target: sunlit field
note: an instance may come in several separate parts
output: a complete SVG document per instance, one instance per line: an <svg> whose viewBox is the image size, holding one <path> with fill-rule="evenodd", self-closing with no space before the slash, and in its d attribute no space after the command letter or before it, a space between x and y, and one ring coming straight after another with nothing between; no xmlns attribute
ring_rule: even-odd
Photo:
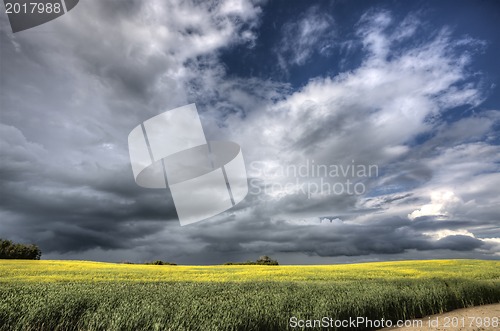
<svg viewBox="0 0 500 331"><path fill-rule="evenodd" d="M338 319L361 316L374 319L407 319L468 306L500 302L500 261L460 260L411 261L319 266L165 266L103 263L80 261L43 261L0 260L0 330L248 330L274 330L291 329L289 322L291 317L306 319L319 319L325 316Z"/></svg>

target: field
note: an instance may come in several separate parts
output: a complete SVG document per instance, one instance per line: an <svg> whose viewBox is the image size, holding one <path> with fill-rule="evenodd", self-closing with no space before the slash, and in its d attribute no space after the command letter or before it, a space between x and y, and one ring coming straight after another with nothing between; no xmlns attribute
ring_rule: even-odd
<svg viewBox="0 0 500 331"><path fill-rule="evenodd" d="M474 305L500 302L500 261L454 260L411 261L319 266L167 266L118 264L77 261L44 261L0 260L0 330L283 330L290 329L290 318L304 319L320 319L325 316L338 320L342 320L360 316L373 320L388 319L392 320L407 319Z"/></svg>

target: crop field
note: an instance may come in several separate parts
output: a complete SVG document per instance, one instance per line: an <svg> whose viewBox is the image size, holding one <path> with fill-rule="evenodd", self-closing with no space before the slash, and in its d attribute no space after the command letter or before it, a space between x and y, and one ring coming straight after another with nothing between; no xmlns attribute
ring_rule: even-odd
<svg viewBox="0 0 500 331"><path fill-rule="evenodd" d="M290 327L290 318L309 320L325 317L342 320L360 316L370 319L403 320L475 305L500 302L500 261L464 260L439 260L390 262L319 266L240 266L164 266L102 263L81 261L45 261L0 260L0 330L287 330L302 329Z"/></svg>

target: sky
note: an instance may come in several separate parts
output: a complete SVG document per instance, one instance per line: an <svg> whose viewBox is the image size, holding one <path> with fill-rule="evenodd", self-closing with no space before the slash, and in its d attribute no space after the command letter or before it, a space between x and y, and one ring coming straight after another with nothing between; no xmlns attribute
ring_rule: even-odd
<svg viewBox="0 0 500 331"><path fill-rule="evenodd" d="M4 9L0 15L0 238L39 245L43 259L77 259L142 262L160 259L181 264L208 264L252 260L266 254L284 264L319 264L414 259L468 258L500 259L500 33L500 5L499 1L278 1L82 0L74 9L59 18L29 30L13 33ZM207 140L227 140L240 144L247 172L249 192L243 201L217 216L181 227L169 189L144 189L135 183L129 157L127 138L132 129L152 116L195 102Z"/></svg>

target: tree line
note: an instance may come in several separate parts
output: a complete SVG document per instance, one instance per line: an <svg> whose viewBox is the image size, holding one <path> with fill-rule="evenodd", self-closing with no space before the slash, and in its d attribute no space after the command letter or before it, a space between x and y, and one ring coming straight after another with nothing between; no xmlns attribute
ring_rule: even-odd
<svg viewBox="0 0 500 331"><path fill-rule="evenodd" d="M0 259L23 259L40 260L42 253L38 246L31 244L24 244L14 243L9 240L5 240L0 238Z"/></svg>

